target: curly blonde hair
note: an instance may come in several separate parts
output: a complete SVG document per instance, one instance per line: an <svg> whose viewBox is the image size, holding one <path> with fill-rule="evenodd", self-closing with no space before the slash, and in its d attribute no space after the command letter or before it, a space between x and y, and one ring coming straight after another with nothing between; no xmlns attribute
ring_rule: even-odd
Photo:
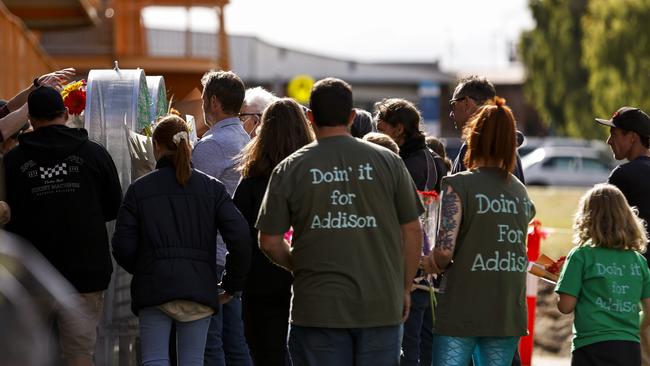
<svg viewBox="0 0 650 366"><path fill-rule="evenodd" d="M638 209L629 206L622 192L615 186L608 184L597 184L582 196L579 206L574 218L573 228L574 230L573 243L580 246L589 245L596 247L610 248L621 250L634 250L642 253L646 251L647 239L646 229L644 221L638 217Z"/></svg>

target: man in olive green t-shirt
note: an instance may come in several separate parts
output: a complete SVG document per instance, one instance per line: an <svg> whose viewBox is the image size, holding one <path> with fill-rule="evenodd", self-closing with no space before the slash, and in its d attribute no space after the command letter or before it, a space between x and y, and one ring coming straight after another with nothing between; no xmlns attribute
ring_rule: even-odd
<svg viewBox="0 0 650 366"><path fill-rule="evenodd" d="M423 209L411 178L400 157L384 148L353 138L348 129L354 118L351 87L342 80L327 78L316 83L312 91L308 115L318 139L292 154L276 167L271 177L260 211L256 226L260 231L260 246L269 258L294 274L289 350L295 364L324 365L399 365L400 341L400 325L408 315L411 283L419 262L422 234L418 218ZM292 247L283 240L283 235L292 226L294 231Z"/></svg>

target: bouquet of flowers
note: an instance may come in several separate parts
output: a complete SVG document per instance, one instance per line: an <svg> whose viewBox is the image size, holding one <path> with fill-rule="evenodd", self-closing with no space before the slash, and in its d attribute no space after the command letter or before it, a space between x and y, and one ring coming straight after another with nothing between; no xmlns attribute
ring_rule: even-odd
<svg viewBox="0 0 650 366"><path fill-rule="evenodd" d="M542 253L536 262L531 262L529 266L529 270L528 272L545 280L552 283L556 283L558 281L560 273L566 259L566 256L564 256L555 261Z"/></svg>
<svg viewBox="0 0 650 366"><path fill-rule="evenodd" d="M423 204L425 211L420 218L424 234L423 243L423 255L429 255L435 241L438 221L438 212L440 200L438 192L434 191L417 191Z"/></svg>
<svg viewBox="0 0 650 366"><path fill-rule="evenodd" d="M61 92L64 104L68 109L69 113L71 116L67 124L69 127L80 128L84 128L84 120L82 116L86 106L86 80L81 80L79 81L73 82L65 86Z"/></svg>
<svg viewBox="0 0 650 366"><path fill-rule="evenodd" d="M154 170L156 162L153 150L153 146L151 137L136 133L132 131L127 127L125 122L124 126L130 159L131 159L131 179L134 180Z"/></svg>

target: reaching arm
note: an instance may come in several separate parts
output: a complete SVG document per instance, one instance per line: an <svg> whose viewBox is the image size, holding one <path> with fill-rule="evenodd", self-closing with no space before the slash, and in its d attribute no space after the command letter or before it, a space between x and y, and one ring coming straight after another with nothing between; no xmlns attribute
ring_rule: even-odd
<svg viewBox="0 0 650 366"><path fill-rule="evenodd" d="M55 87L67 82L71 77L75 75L75 69L71 68L65 68L67 69L58 70L54 72L42 75L38 79L38 85L45 85ZM35 85L31 84L26 88L13 97L7 104L9 111L15 111L27 103L28 94L35 89Z"/></svg>
<svg viewBox="0 0 650 366"><path fill-rule="evenodd" d="M28 121L28 111L27 104L24 104L17 110L0 119L0 141L7 139L14 134L20 130Z"/></svg>
<svg viewBox="0 0 650 366"><path fill-rule="evenodd" d="M267 234L261 231L259 231L259 237L260 249L271 261L289 271L293 271L293 264L292 264L290 247L289 243L284 239L284 235L279 235Z"/></svg>
<svg viewBox="0 0 650 366"><path fill-rule="evenodd" d="M437 235L436 244L432 253L435 264L438 268L443 269L447 268L453 257L454 252L462 216L462 207L460 198L451 185L448 185L441 198L441 206L438 231Z"/></svg>

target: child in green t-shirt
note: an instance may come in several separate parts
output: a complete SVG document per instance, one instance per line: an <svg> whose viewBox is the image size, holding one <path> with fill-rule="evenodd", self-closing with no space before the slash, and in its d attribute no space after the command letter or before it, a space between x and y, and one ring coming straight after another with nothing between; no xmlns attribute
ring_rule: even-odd
<svg viewBox="0 0 650 366"><path fill-rule="evenodd" d="M587 192L581 199L574 221L574 242L577 246L568 256L556 288L559 295L558 308L564 315L575 311L572 366L589 365L622 365L629 366L641 364L639 302L643 307L644 314L650 312L650 274L646 260L640 253L646 250L647 237L643 222L637 215L636 209L630 207L619 189L610 184L599 184ZM650 324L650 317L644 316L641 326L645 330ZM648 341L642 336L644 344Z"/></svg>

